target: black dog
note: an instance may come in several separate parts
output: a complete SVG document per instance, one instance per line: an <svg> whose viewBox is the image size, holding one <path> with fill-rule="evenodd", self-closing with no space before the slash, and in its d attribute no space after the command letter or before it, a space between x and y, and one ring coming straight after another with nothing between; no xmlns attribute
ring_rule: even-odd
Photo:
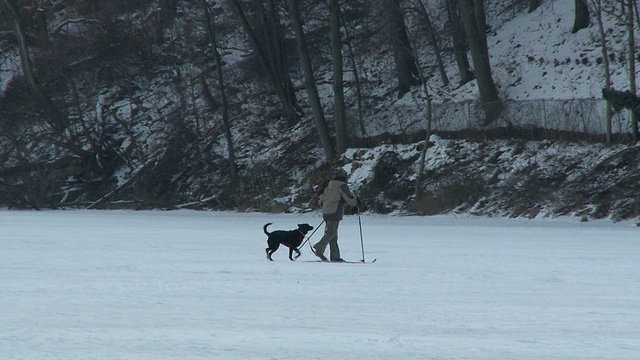
<svg viewBox="0 0 640 360"><path fill-rule="evenodd" d="M264 232L268 237L267 242L268 246L265 250L267 254L267 258L272 261L271 255L279 248L280 244L282 244L289 247L289 259L293 261L294 260L292 256L295 250L297 259L300 255L298 248L301 244L305 236L313 227L308 224L298 224L298 229L288 231L280 230L269 233L266 228L273 223L266 223L263 228Z"/></svg>

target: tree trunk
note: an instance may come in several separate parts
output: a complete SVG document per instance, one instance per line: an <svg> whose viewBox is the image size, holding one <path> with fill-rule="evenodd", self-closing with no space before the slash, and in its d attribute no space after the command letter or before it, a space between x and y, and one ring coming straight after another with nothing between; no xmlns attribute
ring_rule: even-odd
<svg viewBox="0 0 640 360"><path fill-rule="evenodd" d="M430 41L434 49L436 60L437 65L443 85L446 87L449 85L449 80L445 70L444 63L442 59L440 48L437 38L435 34L435 30L431 21L427 10L422 0L417 0L419 11L423 18L427 27L429 34Z"/></svg>
<svg viewBox="0 0 640 360"><path fill-rule="evenodd" d="M28 85L36 100L42 106L50 125L57 133L61 133L64 129L64 122L63 117L50 99L41 88L36 80L30 57L29 47L19 8L14 0L4 0L7 9L10 17L13 22L14 28L18 42L18 48L21 61L21 66Z"/></svg>
<svg viewBox="0 0 640 360"><path fill-rule="evenodd" d="M256 52L261 66L267 77L274 91L280 100L283 107L288 124L292 125L296 123L298 118L296 111L296 105L295 94L293 93L292 86L282 86L283 82L277 70L272 65L271 61L246 16L240 4L239 0L232 0L231 3L239 17L251 44Z"/></svg>
<svg viewBox="0 0 640 360"><path fill-rule="evenodd" d="M589 10L587 0L575 0L575 10L574 25L571 33L576 33L580 30L586 28L590 25L589 14Z"/></svg>
<svg viewBox="0 0 640 360"><path fill-rule="evenodd" d="M431 134L433 120L432 101L427 80L425 77L418 60L416 60L418 63L419 74L423 89L426 102L426 126L425 143L421 151L418 173L417 173L415 185L415 191L414 204L417 211L419 207L424 205L424 192L422 188L422 184L424 177L424 172L426 160L426 155L430 144L429 141ZM417 53L415 53L415 58L418 59Z"/></svg>
<svg viewBox="0 0 640 360"><path fill-rule="evenodd" d="M338 0L330 0L329 4L330 16L331 42L331 48L333 68L334 111L334 116L336 124L336 138L337 152L342 153L347 149L347 131L344 96L343 69L342 44L340 27L340 9Z"/></svg>
<svg viewBox="0 0 640 360"><path fill-rule="evenodd" d="M355 58L355 52L353 51L353 47L349 30L345 22L343 21L341 15L341 20L344 26L346 36L346 40L349 53L349 58L353 72L356 92L357 101L358 117L358 122L362 135L362 136L366 136L366 129L363 118L362 97L362 92L359 74L356 63Z"/></svg>
<svg viewBox="0 0 640 360"><path fill-rule="evenodd" d="M469 39L469 43L481 99L485 106L491 103L500 101L498 95L492 76L490 63L488 54L488 50L485 46L486 42L486 35L484 32L480 33L477 18L476 5L481 5L482 0L460 0L459 3L463 22L466 33Z"/></svg>
<svg viewBox="0 0 640 360"><path fill-rule="evenodd" d="M32 91L39 93L40 89L35 79L31 63L28 45L20 14L20 10L13 0L4 0L5 5L13 22L14 28L18 42L20 59L21 59L21 64L24 75Z"/></svg>
<svg viewBox="0 0 640 360"><path fill-rule="evenodd" d="M630 82L630 92L635 96L637 95L636 76L636 68L635 64L636 60L634 26L634 0L627 0L628 34L628 51ZM631 110L631 130L633 143L638 142L638 113L640 109L636 108Z"/></svg>
<svg viewBox="0 0 640 360"><path fill-rule="evenodd" d="M301 18L298 7L297 0L287 0L288 7L293 29L296 37L298 53L304 70L305 85L313 111L320 140L324 150L326 160L330 163L335 160L335 152L329 134L329 132L315 82L314 76L305 36L303 30Z"/></svg>
<svg viewBox="0 0 640 360"><path fill-rule="evenodd" d="M411 86L419 84L419 72L413 56L407 33L403 15L400 6L400 0L383 0L384 12L387 18L387 24L390 41L396 67L396 71L398 78L398 98L400 98L410 90Z"/></svg>
<svg viewBox="0 0 640 360"><path fill-rule="evenodd" d="M542 0L530 0L530 3L528 12L531 13L538 9L541 5L542 4Z"/></svg>
<svg viewBox="0 0 640 360"><path fill-rule="evenodd" d="M46 12L44 8L38 8L35 13L34 18L34 30L37 36L37 43L41 48L49 50L52 45L49 36L47 21Z"/></svg>
<svg viewBox="0 0 640 360"><path fill-rule="evenodd" d="M447 0L447 7L451 31L452 40L455 58L459 72L460 78L460 87L476 78L471 69L467 54L467 50L468 46L467 39L462 21L461 22L458 4L458 0Z"/></svg>
<svg viewBox="0 0 640 360"><path fill-rule="evenodd" d="M230 123L228 105L222 68L223 64L218 48L216 34L211 12L206 0L202 0L202 4L205 15L207 30L210 42L213 48L218 80L218 84L222 109L222 116L225 138L227 143L228 159L232 184L237 184L239 179L235 155L233 140ZM201 75L200 80L205 101L209 104L214 102L203 74Z"/></svg>
<svg viewBox="0 0 640 360"><path fill-rule="evenodd" d="M596 4L597 8L595 9L598 23L598 26L601 43L601 48L605 73L605 91L610 91L611 87L611 78L609 58L606 39L606 34L604 30L602 15L602 0L596 0ZM609 145L612 143L612 107L610 101L606 99L606 111L605 115L606 131L606 140Z"/></svg>
<svg viewBox="0 0 640 360"><path fill-rule="evenodd" d="M487 26L486 22L484 4L484 0L472 0L473 8L473 13L475 20L478 34L482 43L482 49L485 53L484 56L489 60L488 46L486 32L487 34Z"/></svg>
<svg viewBox="0 0 640 360"><path fill-rule="evenodd" d="M280 18L275 0L270 0L266 2L269 7L267 12L264 7L264 2L257 4L260 8L264 26L267 30L264 34L267 52L271 67L273 68L277 84L282 90L288 105L292 110L296 116L294 117L288 116L287 120L289 126L294 126L297 122L298 106L294 88L291 80L285 45L281 27Z"/></svg>
<svg viewBox="0 0 640 360"><path fill-rule="evenodd" d="M428 92L426 84L425 88L427 100L427 112L426 127L425 142L423 148L422 146L419 162L419 167L418 172L416 177L415 190L415 202L419 204L423 203L424 199L424 192L422 188L422 184L424 179L424 172L426 161L426 157L430 144L430 140L432 124L432 104L429 92Z"/></svg>
<svg viewBox="0 0 640 360"><path fill-rule="evenodd" d="M640 24L640 12L638 8L638 4L637 2L633 4L633 6L635 17L635 22L636 24ZM638 33L640 34L640 29L638 29Z"/></svg>

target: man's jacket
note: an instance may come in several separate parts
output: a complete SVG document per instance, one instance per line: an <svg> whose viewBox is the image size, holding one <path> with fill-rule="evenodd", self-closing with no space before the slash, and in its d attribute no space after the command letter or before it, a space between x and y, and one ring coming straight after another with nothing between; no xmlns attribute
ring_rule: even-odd
<svg viewBox="0 0 640 360"><path fill-rule="evenodd" d="M320 204L322 207L323 217L325 221L341 221L343 216L345 202L351 206L356 206L357 202L356 198L351 193L347 183L339 180L331 180L328 184L324 192L320 198Z"/></svg>

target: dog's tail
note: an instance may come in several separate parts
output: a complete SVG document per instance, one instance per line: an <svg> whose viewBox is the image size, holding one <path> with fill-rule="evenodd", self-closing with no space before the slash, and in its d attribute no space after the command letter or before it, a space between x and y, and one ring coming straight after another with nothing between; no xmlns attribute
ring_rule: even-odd
<svg viewBox="0 0 640 360"><path fill-rule="evenodd" d="M271 234L267 231L267 227L273 223L268 223L264 225L263 230L266 235L268 236Z"/></svg>

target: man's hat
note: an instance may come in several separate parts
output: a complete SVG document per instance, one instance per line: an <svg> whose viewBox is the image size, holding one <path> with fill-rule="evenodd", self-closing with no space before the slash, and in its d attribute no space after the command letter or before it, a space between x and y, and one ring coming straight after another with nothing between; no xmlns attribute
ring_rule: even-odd
<svg viewBox="0 0 640 360"><path fill-rule="evenodd" d="M335 179L343 180L346 181L348 177L346 172L344 169L340 168L337 168L332 171L332 177Z"/></svg>

